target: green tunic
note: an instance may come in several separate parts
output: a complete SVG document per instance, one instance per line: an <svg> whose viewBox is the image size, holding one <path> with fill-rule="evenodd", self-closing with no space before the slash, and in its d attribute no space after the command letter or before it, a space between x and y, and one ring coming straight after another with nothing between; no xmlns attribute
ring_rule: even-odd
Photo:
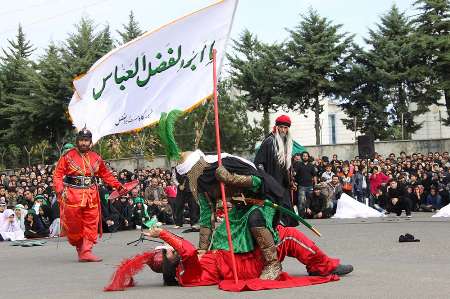
<svg viewBox="0 0 450 299"><path fill-rule="evenodd" d="M258 208L265 220L266 226L273 234L275 243L278 243L278 233L272 228L272 223L275 212L273 208L264 206L264 207L257 206L243 207L234 206L229 212L229 217L234 253L246 253L254 250L254 242L248 223L249 214ZM213 234L211 249L220 249L229 250L225 221L223 221L215 230ZM200 214L200 226L211 228L211 223L210 221L212 213L210 204L203 194L199 194ZM256 176L252 176L252 192L256 193L261 188L261 179Z"/></svg>

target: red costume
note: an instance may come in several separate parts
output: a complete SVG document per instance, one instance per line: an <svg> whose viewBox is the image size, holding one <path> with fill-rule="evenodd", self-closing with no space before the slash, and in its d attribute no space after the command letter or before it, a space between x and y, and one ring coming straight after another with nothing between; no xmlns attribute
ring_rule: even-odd
<svg viewBox="0 0 450 299"><path fill-rule="evenodd" d="M322 276L312 276L294 277L284 272L275 280L263 280L259 279L264 263L260 248L248 253L236 254L236 260L239 283L234 284L230 253L224 250L208 251L198 259L197 249L188 241L165 230L160 233L160 238L173 247L180 254L181 260L177 267L176 275L179 285L188 287L214 285L218 285L220 289L230 291L258 290L294 287L316 284L339 280L338 276L330 273L339 265L339 260L329 257L318 248L316 244L295 228L278 226L277 230L281 239L277 246L278 261L282 262L286 256L293 257L305 265L309 273L316 273ZM124 268L137 268L133 260L141 259L140 262L148 262L151 267L160 262L153 261L154 256L149 253L145 253L133 259L123 262L115 274L111 283L104 289L109 291L122 289L134 285L132 277L136 272L127 272Z"/></svg>
<svg viewBox="0 0 450 299"><path fill-rule="evenodd" d="M76 247L80 261L99 261L99 259L92 255L91 250L97 239L101 208L99 195L97 185L95 181L97 177L102 179L104 183L118 189L122 188L121 183L115 179L98 154L92 151L81 153L78 149L74 148L65 153L59 160L55 170L53 180L54 184L54 188L60 200L61 220L63 230L67 236L69 243Z"/></svg>

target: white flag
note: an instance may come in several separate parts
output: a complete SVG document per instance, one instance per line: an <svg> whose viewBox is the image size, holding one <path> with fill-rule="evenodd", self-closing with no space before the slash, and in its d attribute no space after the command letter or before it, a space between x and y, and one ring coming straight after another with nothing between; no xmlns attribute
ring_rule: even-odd
<svg viewBox="0 0 450 299"><path fill-rule="evenodd" d="M225 53L225 48L230 32L233 18L238 0L223 0L174 21L153 31L149 32L111 51L96 62L85 75L73 81L75 91L69 106L69 112L75 127L79 130L85 126L92 132L94 144L103 136L111 134L129 131L147 126L159 120L161 113L174 109L187 110L202 102L213 93L212 48L217 50L218 70Z"/></svg>

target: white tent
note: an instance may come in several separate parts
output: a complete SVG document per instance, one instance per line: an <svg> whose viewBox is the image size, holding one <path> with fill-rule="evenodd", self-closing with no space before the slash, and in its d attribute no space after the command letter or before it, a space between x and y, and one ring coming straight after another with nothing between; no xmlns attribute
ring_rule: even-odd
<svg viewBox="0 0 450 299"><path fill-rule="evenodd" d="M447 205L439 210L436 214L431 217L450 217L450 204Z"/></svg>
<svg viewBox="0 0 450 299"><path fill-rule="evenodd" d="M384 214L364 204L359 202L348 195L343 193L337 203L337 209L335 214L332 218L358 218L379 217L384 217Z"/></svg>

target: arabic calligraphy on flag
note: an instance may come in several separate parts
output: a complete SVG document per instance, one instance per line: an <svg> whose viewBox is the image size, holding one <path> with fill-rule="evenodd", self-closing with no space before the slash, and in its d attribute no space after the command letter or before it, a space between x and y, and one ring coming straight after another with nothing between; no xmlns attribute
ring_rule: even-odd
<svg viewBox="0 0 450 299"><path fill-rule="evenodd" d="M86 74L73 81L75 91L69 106L69 112L75 127L79 130L85 126L92 131L94 144L103 136L129 131L147 126L159 120L161 113L176 109L187 110L201 102L213 93L212 54L213 49L217 49L217 60L220 67L231 28L233 17L238 0L224 0L174 21L153 31L148 32L124 45L113 50L97 61Z"/></svg>

